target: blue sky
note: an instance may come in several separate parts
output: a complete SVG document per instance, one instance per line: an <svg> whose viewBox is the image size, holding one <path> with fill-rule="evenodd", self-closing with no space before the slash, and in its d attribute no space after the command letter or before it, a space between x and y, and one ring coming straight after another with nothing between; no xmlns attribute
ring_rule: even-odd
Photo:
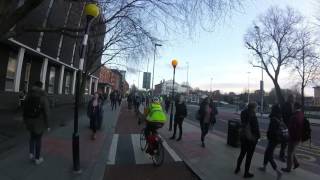
<svg viewBox="0 0 320 180"><path fill-rule="evenodd" d="M187 78L187 72L186 63L189 62L189 82L192 87L198 87L201 89L210 89L210 79L213 78L213 90L219 89L223 92L228 92L232 91L238 93L243 92L248 85L248 72L251 72L249 77L250 85L250 90L259 89L259 82L261 78L261 70L251 67L248 62L252 57L249 52L244 46L243 37L247 30L258 16L266 11L270 6L277 5L281 7L290 6L299 11L302 15L312 19L316 15L317 5L316 0L256 0L248 0L244 6L242 11L233 13L232 17L226 19L224 22L217 25L213 32L208 32L200 30L191 39L188 35L180 34L172 34L168 37L164 37L168 40L158 50L158 54L156 58L155 81L156 85L163 79L167 80L172 79L172 68L169 63L175 57L179 62L176 72L176 81L179 83L185 82ZM288 72L282 71L280 78L280 83L284 89L292 86L295 81L294 76ZM138 74L128 73L127 77L129 84L138 83ZM265 84L265 89L269 90L274 86L266 75L264 76ZM149 72L152 70L153 56L150 56ZM147 67L146 62L138 69L146 71ZM313 95L312 88L307 88L307 95ZM142 72L140 75L140 88L142 85Z"/></svg>

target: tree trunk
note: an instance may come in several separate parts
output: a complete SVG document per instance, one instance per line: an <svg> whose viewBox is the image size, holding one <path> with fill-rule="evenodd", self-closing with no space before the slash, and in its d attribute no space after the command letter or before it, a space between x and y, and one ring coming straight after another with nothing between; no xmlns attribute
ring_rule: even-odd
<svg viewBox="0 0 320 180"><path fill-rule="evenodd" d="M277 81L273 81L275 88L277 98L278 102L280 105L281 107L285 102L285 98L283 96L280 86Z"/></svg>
<svg viewBox="0 0 320 180"><path fill-rule="evenodd" d="M301 99L302 111L304 111L305 104L305 100L304 89L305 88L303 84L301 87Z"/></svg>

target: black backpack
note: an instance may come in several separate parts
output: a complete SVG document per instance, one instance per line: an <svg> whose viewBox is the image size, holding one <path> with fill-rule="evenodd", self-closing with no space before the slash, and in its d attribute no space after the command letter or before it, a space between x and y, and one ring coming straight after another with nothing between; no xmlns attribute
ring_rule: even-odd
<svg viewBox="0 0 320 180"><path fill-rule="evenodd" d="M311 139L311 129L309 120L306 118L304 118L303 127L303 131L301 139L303 143L304 142L310 139Z"/></svg>
<svg viewBox="0 0 320 180"><path fill-rule="evenodd" d="M36 96L31 94L27 97L25 102L24 103L23 116L27 118L38 118L41 114L41 98L40 96Z"/></svg>

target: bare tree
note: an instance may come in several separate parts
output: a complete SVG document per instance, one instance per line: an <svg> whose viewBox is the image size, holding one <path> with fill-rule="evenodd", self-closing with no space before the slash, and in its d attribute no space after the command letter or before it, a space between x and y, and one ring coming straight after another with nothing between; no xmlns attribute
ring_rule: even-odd
<svg viewBox="0 0 320 180"><path fill-rule="evenodd" d="M298 27L302 21L302 16L291 8L281 9L277 7L272 7L258 19L257 23L254 23L253 27L249 29L244 39L246 47L251 50L256 59L250 63L252 63L254 67L258 67L263 69L271 79L274 85L278 101L281 104L283 104L285 100L278 81L280 73L282 69L290 64L300 51L301 50L297 48L296 44L299 40L297 36Z"/></svg>
<svg viewBox="0 0 320 180"><path fill-rule="evenodd" d="M317 43L316 42L312 37L313 33L309 30L310 28L311 27L306 27L301 29L301 31L298 36L298 40L297 45L299 50L300 48L301 50L297 55L295 59L294 64L293 71L299 75L300 79L301 101L301 102L304 108L305 100L304 89L318 77L318 71L320 67L319 57L317 52L316 51L317 47Z"/></svg>

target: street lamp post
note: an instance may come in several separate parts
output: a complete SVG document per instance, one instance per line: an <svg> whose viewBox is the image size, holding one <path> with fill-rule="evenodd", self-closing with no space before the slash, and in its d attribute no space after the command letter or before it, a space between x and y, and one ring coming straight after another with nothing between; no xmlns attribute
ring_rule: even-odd
<svg viewBox="0 0 320 180"><path fill-rule="evenodd" d="M75 94L74 115L74 130L72 138L73 165L73 169L75 173L81 173L80 166L80 158L79 137L78 116L78 115L80 96L80 86L83 70L85 56L88 39L89 34L91 25L95 17L99 16L99 8L96 4L92 3L89 3L85 5L85 9L84 10L87 17L87 21L85 29L85 33L83 38L80 57L79 64L79 70L77 71L76 78Z"/></svg>
<svg viewBox="0 0 320 180"><path fill-rule="evenodd" d="M154 49L154 59L153 66L152 81L152 87L151 88L152 92L152 96L154 94L153 90L154 80L154 75L155 65L156 51L156 47L159 46L159 47L163 45L155 43L154 46L155 46Z"/></svg>
<svg viewBox="0 0 320 180"><path fill-rule="evenodd" d="M170 118L169 131L173 130L172 129L173 115L174 96L175 98L174 93L175 77L175 70L178 63L179 62L175 59L173 59L171 63L173 67L173 82L172 91L171 106Z"/></svg>
<svg viewBox="0 0 320 180"><path fill-rule="evenodd" d="M260 86L261 102L260 108L261 118L262 118L263 109L265 108L263 108L264 102L264 88L263 73L263 63L262 59L260 59L261 61L261 77ZM254 27L256 30L258 34L259 42L259 49L261 53L262 50L261 39L261 35L259 26L254 26Z"/></svg>
<svg viewBox="0 0 320 180"><path fill-rule="evenodd" d="M213 78L211 78L210 85L210 93L212 93L212 86Z"/></svg>

